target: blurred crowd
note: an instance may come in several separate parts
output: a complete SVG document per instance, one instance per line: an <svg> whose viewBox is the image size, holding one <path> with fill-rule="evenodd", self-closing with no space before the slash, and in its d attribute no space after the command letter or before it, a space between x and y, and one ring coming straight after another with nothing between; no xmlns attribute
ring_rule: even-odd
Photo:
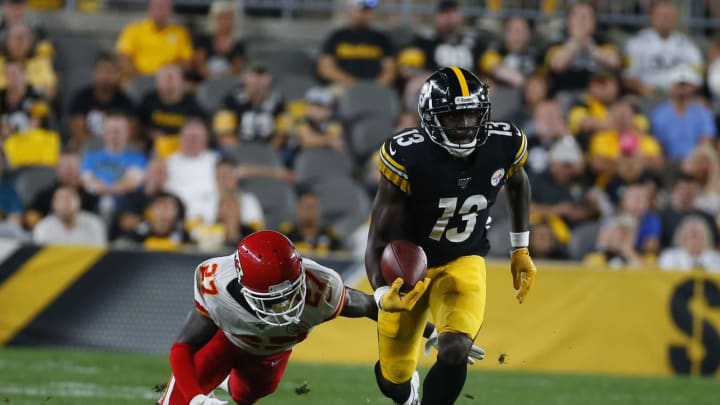
<svg viewBox="0 0 720 405"><path fill-rule="evenodd" d="M97 55L90 84L73 90L64 105L54 61L57 52L40 24L28 20L26 0L5 0L0 21L0 141L2 145L0 193L0 236L26 241L138 247L154 250L217 250L236 243L243 235L261 228L276 228L290 237L306 255L334 252L362 257L370 205L379 180L376 149L394 131L419 125L416 109L418 90L429 73L441 66L456 65L471 70L491 84L492 119L512 121L527 133L529 153L526 169L533 185L531 251L537 259L577 260L614 267L659 266L663 268L720 270L720 144L717 139L720 99L720 41L701 49L696 39L683 33L673 1L641 1L651 24L617 41L596 24L596 2L575 2L567 8L565 25L555 33L541 32L522 16L506 16L495 33L471 27L457 1L437 1L431 27L417 30L405 40L373 24L377 0L348 0L345 24L329 31L311 68L297 65L297 70L313 72L301 98L287 98L275 72L296 68L248 57L247 44L239 36L236 1L215 0L209 9L207 32L192 32L173 22L172 0L149 0L146 19L131 23L119 33L114 50ZM507 215L503 208L492 210L494 233L507 227ZM492 254L507 255L501 244Z"/></svg>

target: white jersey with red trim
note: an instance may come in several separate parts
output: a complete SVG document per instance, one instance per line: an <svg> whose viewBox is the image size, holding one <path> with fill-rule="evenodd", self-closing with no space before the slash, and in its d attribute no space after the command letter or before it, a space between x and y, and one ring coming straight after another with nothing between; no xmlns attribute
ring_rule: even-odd
<svg viewBox="0 0 720 405"><path fill-rule="evenodd" d="M344 283L338 273L311 260L303 258L302 262L305 272L307 290L304 308L298 323L282 326L273 326L265 323L242 305L231 295L227 288L230 283L238 278L234 264L234 255L230 255L206 260L195 269L195 284L194 293L196 310L209 318L222 330L231 342L253 354L265 355L288 350L304 339L313 327L338 315L344 303L345 295Z"/></svg>

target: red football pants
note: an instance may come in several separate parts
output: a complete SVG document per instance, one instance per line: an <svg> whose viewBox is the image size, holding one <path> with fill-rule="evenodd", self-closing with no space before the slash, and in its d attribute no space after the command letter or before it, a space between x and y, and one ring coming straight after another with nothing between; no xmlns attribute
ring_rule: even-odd
<svg viewBox="0 0 720 405"><path fill-rule="evenodd" d="M263 397L270 394L276 390L287 366L291 350L264 356L249 353L230 342L220 329L209 342L194 354L194 362L199 384L205 393L210 393L230 374L229 385L232 398L239 404L253 404ZM170 380L163 396L159 401L159 405L187 405L192 398L185 398L181 391L176 387L174 375Z"/></svg>

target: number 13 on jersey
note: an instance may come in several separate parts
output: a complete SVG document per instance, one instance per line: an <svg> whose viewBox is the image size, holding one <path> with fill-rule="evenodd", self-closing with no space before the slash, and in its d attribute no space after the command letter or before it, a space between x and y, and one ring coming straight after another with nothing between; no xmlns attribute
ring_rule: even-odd
<svg viewBox="0 0 720 405"><path fill-rule="evenodd" d="M488 202L485 196L481 194L470 195L457 210L458 197L444 198L440 198L438 204L438 208L444 209L434 226L428 238L436 241L440 241L444 235L448 241L458 243L463 242L468 239L474 230L477 223L477 216L479 212L487 208ZM457 214L464 223L463 230L460 226L447 229L450 219Z"/></svg>

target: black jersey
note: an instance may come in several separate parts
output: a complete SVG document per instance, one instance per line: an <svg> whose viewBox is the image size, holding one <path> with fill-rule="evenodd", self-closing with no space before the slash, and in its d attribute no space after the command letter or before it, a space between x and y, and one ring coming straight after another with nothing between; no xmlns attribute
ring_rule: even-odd
<svg viewBox="0 0 720 405"><path fill-rule="evenodd" d="M473 154L466 158L456 158L430 140L422 128L406 129L389 138L381 148L379 168L383 176L401 190L406 195L405 204L406 218L403 231L405 237L425 249L430 267L441 265L465 255L487 255L489 244L486 234L486 224L490 207L496 200L498 192L508 177L523 165L527 158L527 140L523 132L511 123L498 121L488 123L488 138L485 144L477 148Z"/></svg>

